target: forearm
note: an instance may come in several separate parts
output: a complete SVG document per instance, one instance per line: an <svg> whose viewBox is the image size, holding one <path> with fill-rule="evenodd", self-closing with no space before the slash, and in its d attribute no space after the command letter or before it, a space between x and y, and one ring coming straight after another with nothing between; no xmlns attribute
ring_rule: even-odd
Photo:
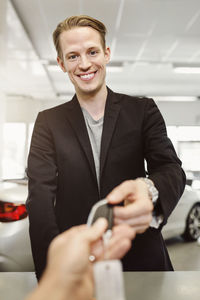
<svg viewBox="0 0 200 300"><path fill-rule="evenodd" d="M167 219L175 207L182 194L184 190L185 184L185 175L182 169L179 165L173 165L173 164L170 166L163 166L162 169L150 175L150 177L149 177L154 183L159 192L159 197L156 205L155 208L157 214L162 214L164 217L164 224L167 220Z"/></svg>
<svg viewBox="0 0 200 300"><path fill-rule="evenodd" d="M50 274L47 272L45 272L39 283L37 287L26 299L27 300L46 300L48 297L48 300L68 300L66 299L74 300L73 294L73 290L74 286L72 282L65 280L65 284L63 284L58 280L57 275L58 274ZM75 299L78 300L80 299Z"/></svg>
<svg viewBox="0 0 200 300"><path fill-rule="evenodd" d="M144 120L143 132L144 150L144 156L147 162L147 169L149 178L153 181L159 193L159 198L155 207L156 212L163 214L164 218L164 224L167 220L167 219L175 207L182 194L184 190L185 184L185 176L184 172L181 167L181 162L177 156L174 148L170 140L167 136L166 126L162 116L156 105L150 98L146 105Z"/></svg>

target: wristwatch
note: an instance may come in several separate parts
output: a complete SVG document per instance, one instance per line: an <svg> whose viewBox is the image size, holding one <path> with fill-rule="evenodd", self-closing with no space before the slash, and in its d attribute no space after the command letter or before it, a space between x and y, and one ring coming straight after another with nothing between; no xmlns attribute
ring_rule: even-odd
<svg viewBox="0 0 200 300"><path fill-rule="evenodd" d="M157 201L159 194L158 190L156 188L153 183L150 179L141 177L142 178L137 178L143 180L147 185L150 198L151 198L153 204L155 205Z"/></svg>

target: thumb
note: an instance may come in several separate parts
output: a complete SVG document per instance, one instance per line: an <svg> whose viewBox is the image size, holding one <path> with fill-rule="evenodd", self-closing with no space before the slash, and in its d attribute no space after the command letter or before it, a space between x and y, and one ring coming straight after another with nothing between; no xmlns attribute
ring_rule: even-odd
<svg viewBox="0 0 200 300"><path fill-rule="evenodd" d="M90 243L94 242L101 238L103 234L106 230L108 226L108 223L106 219L104 218L98 218L95 222L91 227L90 226L86 232L85 230L85 236Z"/></svg>

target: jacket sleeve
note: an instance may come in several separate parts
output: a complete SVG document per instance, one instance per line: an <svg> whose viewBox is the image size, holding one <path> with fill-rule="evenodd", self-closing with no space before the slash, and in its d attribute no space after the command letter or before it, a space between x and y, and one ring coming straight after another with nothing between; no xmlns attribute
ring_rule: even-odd
<svg viewBox="0 0 200 300"><path fill-rule="evenodd" d="M59 234L59 230L56 221L54 210L54 204L56 196L57 182L57 171L55 150L52 136L45 118L45 112L39 113L35 123L28 160L28 164L27 173L29 181L28 186L29 190L28 197L26 204L28 212L30 225L30 235L33 258L37 277L39 279L46 265L46 257L49 244L55 236Z"/></svg>
<svg viewBox="0 0 200 300"><path fill-rule="evenodd" d="M146 103L145 111L144 115L143 132L144 156L147 162L147 169L149 177L154 183L159 192L159 198L156 205L155 210L158 214L162 214L164 218L162 225L166 224L168 218L178 202L184 190L186 180L184 171L181 167L181 162L177 156L174 148L170 140L167 136L166 126L163 118L158 108L155 103L152 99L148 99Z"/></svg>

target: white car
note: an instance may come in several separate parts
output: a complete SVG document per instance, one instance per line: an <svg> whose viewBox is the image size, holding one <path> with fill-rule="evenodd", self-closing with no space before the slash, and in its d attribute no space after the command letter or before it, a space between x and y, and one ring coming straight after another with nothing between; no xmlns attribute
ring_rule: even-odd
<svg viewBox="0 0 200 300"><path fill-rule="evenodd" d="M26 210L25 203L27 196L27 180L10 180L6 181L0 182L0 271L34 271L34 267L32 257L29 235L29 223Z"/></svg>
<svg viewBox="0 0 200 300"><path fill-rule="evenodd" d="M27 179L23 180L8 180L0 183L0 271L34 271L34 266L32 258L29 234L29 224L25 204L28 192L27 185ZM169 219L167 225L165 225L162 232L165 239L178 235L183 235L186 239L195 240L200 236L200 195L194 190L190 186L186 186L184 193L175 209Z"/></svg>
<svg viewBox="0 0 200 300"><path fill-rule="evenodd" d="M200 236L200 192L194 189L190 186L186 184L185 190L181 198L176 207L168 219L167 224L163 227L162 232L164 238L166 239L181 235L184 239L188 241L197 240Z"/></svg>

